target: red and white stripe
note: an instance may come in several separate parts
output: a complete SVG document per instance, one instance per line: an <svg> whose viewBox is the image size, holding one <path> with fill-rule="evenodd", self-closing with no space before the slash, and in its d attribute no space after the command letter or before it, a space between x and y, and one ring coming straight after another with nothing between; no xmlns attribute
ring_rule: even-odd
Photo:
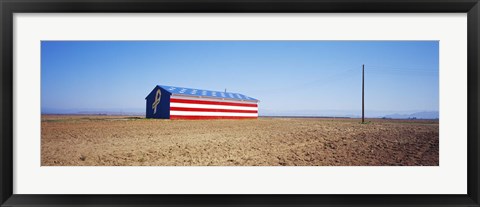
<svg viewBox="0 0 480 207"><path fill-rule="evenodd" d="M237 101L227 100L206 99L185 97L176 97L172 96L170 100L170 119L247 119L258 118L258 106L256 102Z"/></svg>

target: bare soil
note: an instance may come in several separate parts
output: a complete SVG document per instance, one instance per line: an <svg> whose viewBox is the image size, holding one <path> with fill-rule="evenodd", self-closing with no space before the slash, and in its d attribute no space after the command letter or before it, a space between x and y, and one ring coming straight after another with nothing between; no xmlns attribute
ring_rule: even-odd
<svg viewBox="0 0 480 207"><path fill-rule="evenodd" d="M298 118L261 118L253 120L161 120L127 116L83 116L43 115L41 125L41 166L389 166L393 165L412 166L439 166L439 121L419 120L395 120L369 119L370 123L362 124L356 119Z"/></svg>

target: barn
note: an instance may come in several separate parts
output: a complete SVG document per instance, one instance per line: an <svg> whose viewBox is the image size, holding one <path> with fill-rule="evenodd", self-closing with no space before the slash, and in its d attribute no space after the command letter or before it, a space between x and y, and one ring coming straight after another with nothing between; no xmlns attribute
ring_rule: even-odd
<svg viewBox="0 0 480 207"><path fill-rule="evenodd" d="M157 85L148 95L146 98L146 118L171 119L253 119L258 118L258 104L259 100L239 93L223 92L189 88L172 86Z"/></svg>

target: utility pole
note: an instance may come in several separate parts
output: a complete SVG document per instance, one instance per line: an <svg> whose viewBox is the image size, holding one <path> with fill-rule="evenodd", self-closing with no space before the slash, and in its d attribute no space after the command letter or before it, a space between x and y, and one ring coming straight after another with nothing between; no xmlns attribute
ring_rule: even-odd
<svg viewBox="0 0 480 207"><path fill-rule="evenodd" d="M362 64L362 123L364 123L364 64Z"/></svg>

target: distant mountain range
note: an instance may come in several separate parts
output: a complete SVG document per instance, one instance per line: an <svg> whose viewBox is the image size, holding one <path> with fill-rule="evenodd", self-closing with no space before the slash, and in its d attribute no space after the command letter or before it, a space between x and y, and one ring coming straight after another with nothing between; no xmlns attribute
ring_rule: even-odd
<svg viewBox="0 0 480 207"><path fill-rule="evenodd" d="M145 113L145 109L143 108L111 108L107 109L87 108L78 108L64 109L46 108L42 108L41 111L42 114L77 114L100 115L98 114L105 115L144 115Z"/></svg>
<svg viewBox="0 0 480 207"><path fill-rule="evenodd" d="M392 114L384 116L385 118L398 119L439 119L439 112L437 111L429 111L427 112L420 112L409 114L401 114L395 113L397 114Z"/></svg>
<svg viewBox="0 0 480 207"><path fill-rule="evenodd" d="M285 111L281 111L265 110L259 109L259 116L302 116L311 117L340 117L357 118L361 118L361 111L335 110L307 110ZM439 119L439 111L373 111L365 110L365 118L378 118L401 119Z"/></svg>

